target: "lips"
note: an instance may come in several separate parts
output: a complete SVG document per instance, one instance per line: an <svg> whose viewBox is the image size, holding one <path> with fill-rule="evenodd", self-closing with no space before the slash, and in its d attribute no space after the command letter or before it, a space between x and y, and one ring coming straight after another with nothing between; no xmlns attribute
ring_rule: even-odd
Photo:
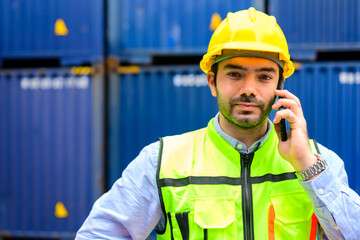
<svg viewBox="0 0 360 240"><path fill-rule="evenodd" d="M252 103L245 103L241 102L239 103L235 103L234 105L245 111L249 111L254 110L254 109L259 107L259 105Z"/></svg>

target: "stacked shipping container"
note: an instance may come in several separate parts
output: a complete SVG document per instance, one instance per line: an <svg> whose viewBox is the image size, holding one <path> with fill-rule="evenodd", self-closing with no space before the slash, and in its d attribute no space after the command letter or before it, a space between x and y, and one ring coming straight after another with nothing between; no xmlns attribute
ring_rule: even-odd
<svg viewBox="0 0 360 240"><path fill-rule="evenodd" d="M100 61L103 55L103 0L58 1L36 0L5 0L0 2L0 30L1 34L0 43L0 66L2 66L2 62L10 60L29 60L38 59L55 60L61 65L73 65L86 63L90 64L96 61Z"/></svg>
<svg viewBox="0 0 360 240"><path fill-rule="evenodd" d="M243 1L225 0L199 0L195 1L191 0L175 0L169 1L163 0L155 1L139 0L131 1L127 0L123 1L110 0L109 25L110 55L119 56L121 61L134 62L143 62L150 63L152 55L200 55L205 52L212 33L217 21L215 15L225 19L227 13L242 9L246 9L252 6L262 6L262 0L247 0Z"/></svg>
<svg viewBox="0 0 360 240"><path fill-rule="evenodd" d="M1 235L12 236L68 238L73 239L74 233L81 225L93 203L103 191L102 133L102 100L103 76L77 75L72 74L70 69L29 69L27 70L6 70L0 72L0 202L0 227Z"/></svg>
<svg viewBox="0 0 360 240"><path fill-rule="evenodd" d="M274 15L288 40L290 50L294 59L299 60L316 60L318 52L345 51L360 51L360 34L359 30L360 24L360 18L358 13L360 9L360 2L355 0L319 0L315 1L309 0L296 1L278 0L269 0L269 14Z"/></svg>
<svg viewBox="0 0 360 240"><path fill-rule="evenodd" d="M0 126L1 130L0 147L0 236L9 239L17 237L72 239L86 217L94 202L104 191L103 126L104 77L100 71L93 72L88 68L70 66L81 64L101 64L104 52L104 13L102 0L79 1L13 0L0 1L0 67L13 68L0 71ZM57 68L27 69L22 67L52 66Z"/></svg>

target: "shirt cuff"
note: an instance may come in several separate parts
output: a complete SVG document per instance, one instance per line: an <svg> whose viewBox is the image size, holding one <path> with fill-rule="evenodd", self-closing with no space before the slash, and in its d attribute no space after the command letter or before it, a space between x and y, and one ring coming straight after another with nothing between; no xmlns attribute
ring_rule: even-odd
<svg viewBox="0 0 360 240"><path fill-rule="evenodd" d="M323 172L318 175L315 179L307 181L299 181L306 193L307 193L315 208L320 208L326 206L330 206L334 201L341 193L341 187L342 185L339 179L335 177L328 166Z"/></svg>

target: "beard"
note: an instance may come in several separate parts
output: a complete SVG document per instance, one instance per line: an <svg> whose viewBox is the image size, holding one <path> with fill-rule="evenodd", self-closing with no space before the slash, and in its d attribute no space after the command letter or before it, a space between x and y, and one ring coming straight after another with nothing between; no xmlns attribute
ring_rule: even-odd
<svg viewBox="0 0 360 240"><path fill-rule="evenodd" d="M246 95L242 95L238 97L231 98L228 103L217 91L217 99L220 113L232 124L242 128L253 128L261 124L268 116L272 110L272 106L276 99L275 94L272 101L270 101L267 105L262 101L258 99L252 95L248 96ZM259 115L253 112L254 111L250 111L236 110L235 107L237 102L251 103L256 104L260 111Z"/></svg>

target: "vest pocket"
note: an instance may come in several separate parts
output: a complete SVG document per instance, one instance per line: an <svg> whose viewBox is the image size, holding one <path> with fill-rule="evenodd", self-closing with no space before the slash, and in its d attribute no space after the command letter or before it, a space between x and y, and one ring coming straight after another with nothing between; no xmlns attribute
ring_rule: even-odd
<svg viewBox="0 0 360 240"><path fill-rule="evenodd" d="M194 209L194 221L201 227L205 229L218 228L225 228L235 221L235 202L234 198L224 197L220 198L214 198L196 199Z"/></svg>
<svg viewBox="0 0 360 240"><path fill-rule="evenodd" d="M197 198L193 199L193 204L189 211L174 213L168 213L168 216L171 233L171 239L177 240L178 239L188 240L215 239L219 240L224 239L237 239L236 232L237 234L235 219L235 199L231 197L223 197L219 198Z"/></svg>
<svg viewBox="0 0 360 240"><path fill-rule="evenodd" d="M311 223L313 212L312 205L308 197L305 192L301 191L295 191L297 192L292 192L277 194L270 195L271 203L274 210L274 222L270 223L271 220L269 218L269 224L275 229L271 230L269 227L269 232L274 231L276 239L309 239L311 228Z"/></svg>
<svg viewBox="0 0 360 240"><path fill-rule="evenodd" d="M231 197L221 197L217 198L199 198L195 200L194 209L194 224L198 230L204 232L205 239L237 239L237 234L235 214L235 198Z"/></svg>

